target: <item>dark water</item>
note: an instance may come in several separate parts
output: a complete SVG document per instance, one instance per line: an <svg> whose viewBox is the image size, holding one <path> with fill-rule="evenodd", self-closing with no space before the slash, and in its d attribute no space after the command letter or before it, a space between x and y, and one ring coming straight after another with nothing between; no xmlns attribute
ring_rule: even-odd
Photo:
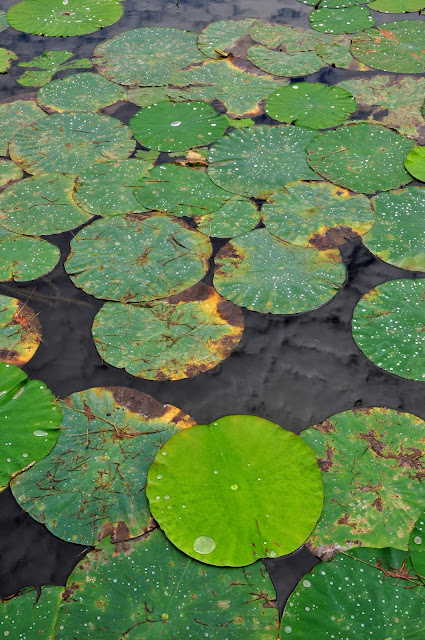
<svg viewBox="0 0 425 640"><path fill-rule="evenodd" d="M135 378L102 362L94 346L91 334L92 321L102 303L74 287L63 268L73 233L69 232L48 237L62 250L62 261L48 277L24 284L0 283L0 293L14 296L28 303L38 313L43 331L43 342L25 370L30 377L42 379L59 397L94 386L122 385L138 389L179 407L200 423L208 423L226 414L247 413L271 419L286 428L297 432L340 411L363 406L384 406L410 412L425 418L424 383L404 380L377 368L364 357L352 339L350 325L353 310L362 293L387 280L420 275L390 266L375 258L355 238L341 249L348 271L346 283L332 301L317 311L293 316L264 315L244 310L245 332L240 345L230 357L213 370L189 380L159 383ZM125 15L117 24L91 35L67 38L44 38L18 33L11 29L0 34L0 45L14 50L21 60L28 60L48 49L68 49L83 57L90 57L95 44L122 31L137 27L172 26L198 31L214 20L252 16L287 24L308 26L307 16L312 8L292 0L270 0L208 1L126 0ZM21 510L8 489L0 495L0 596L7 596L28 585L63 584L84 548L58 540ZM265 561L277 588L279 605L283 604L297 582L317 561L305 548L287 557ZM14 78L24 70L15 66L10 74L0 77L0 99L28 92L27 88L17 85ZM358 74L330 68L309 78L334 83ZM396 15L375 14L380 23L395 19ZM128 120L130 107L115 116ZM0 6L5 11L15 0L4 0ZM418 18L418 14L408 14L408 18ZM276 486L276 491L285 491L284 487Z"/></svg>

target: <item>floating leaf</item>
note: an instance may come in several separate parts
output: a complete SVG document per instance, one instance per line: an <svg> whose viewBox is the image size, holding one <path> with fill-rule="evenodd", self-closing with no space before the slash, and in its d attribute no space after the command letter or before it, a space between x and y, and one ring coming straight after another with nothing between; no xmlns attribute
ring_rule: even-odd
<svg viewBox="0 0 425 640"><path fill-rule="evenodd" d="M5 48L0 48L0 73L4 73L11 67L13 60L18 59L18 56L12 51Z"/></svg>
<svg viewBox="0 0 425 640"><path fill-rule="evenodd" d="M425 146L419 146L409 151L405 163L406 168L412 176L421 181L425 182Z"/></svg>
<svg viewBox="0 0 425 640"><path fill-rule="evenodd" d="M112 104L120 100L126 100L126 92L120 87L97 73L84 73L74 74L62 79L48 83L37 92L37 103L42 107L50 111L62 112L71 111L95 111Z"/></svg>
<svg viewBox="0 0 425 640"><path fill-rule="evenodd" d="M6 14L6 13L0 10L0 32L8 28L9 25L7 21Z"/></svg>
<svg viewBox="0 0 425 640"><path fill-rule="evenodd" d="M131 102L141 107L144 107L161 102L169 101L169 97L167 93L167 87L163 86L164 87L138 87L127 90L127 99Z"/></svg>
<svg viewBox="0 0 425 640"><path fill-rule="evenodd" d="M33 100L17 100L9 103L0 104L0 155L6 155L8 148L8 143L18 131L19 129L28 125L46 116L45 112L40 109Z"/></svg>
<svg viewBox="0 0 425 640"><path fill-rule="evenodd" d="M78 232L71 244L72 250L65 267L75 285L95 297L123 302L140 302L153 300L179 293L199 281L208 271L208 262L212 249L210 242L204 235L191 229L184 221L163 216L140 218L130 215L98 220Z"/></svg>
<svg viewBox="0 0 425 640"><path fill-rule="evenodd" d="M354 98L347 90L319 83L304 82L300 84L294 84L278 89L267 98L265 105L265 112L272 118L281 122L290 123L315 129L323 129L341 125L355 111L357 106Z"/></svg>
<svg viewBox="0 0 425 640"><path fill-rule="evenodd" d="M51 172L64 173L77 173L99 163L126 158L132 153L135 147L135 142L131 137L131 133L127 126L115 118L95 113L64 113L46 117L18 131L10 144L9 151L12 159L29 173L38 174Z"/></svg>
<svg viewBox="0 0 425 640"><path fill-rule="evenodd" d="M135 390L122 387L106 388L96 388L73 394L63 402L63 421L56 445L49 455L12 482L12 491L19 504L36 520L43 523L57 536L68 541L90 545L111 534L119 541L142 534L149 526L149 507L144 489L148 469L156 452L170 436L195 423L192 419L174 406L161 404L152 397Z"/></svg>
<svg viewBox="0 0 425 640"><path fill-rule="evenodd" d="M254 116L259 115L264 111L259 103L278 87L288 84L289 80L285 78L274 78L264 75L259 75L244 70L237 66L237 59L225 58L227 59L213 60L209 59L199 66L195 66L176 72L170 79L170 84L176 88L168 89L168 94L172 100L182 99L201 100L208 102L218 100L225 106L227 113L235 117L249 115Z"/></svg>
<svg viewBox="0 0 425 640"><path fill-rule="evenodd" d="M30 640L34 638L43 637L47 640L52 638L55 624L64 587L54 586L43 586L40 594L36 589L30 588L23 589L18 595L0 602L0 634L11 638L18 637L22 640Z"/></svg>
<svg viewBox="0 0 425 640"><path fill-rule="evenodd" d="M289 314L302 312L317 308L332 298L337 292L345 277L345 270L337 250L323 252L286 243L271 234L265 229L256 229L229 242L219 251L215 259L216 265L214 284L219 293L236 304L261 313Z"/></svg>
<svg viewBox="0 0 425 640"><path fill-rule="evenodd" d="M280 50L278 51L271 50L261 45L255 45L248 49L246 57L255 66L262 70L274 75L279 76L294 77L308 75L315 73L325 66L324 61L319 57L315 51L311 50L289 53Z"/></svg>
<svg viewBox="0 0 425 640"><path fill-rule="evenodd" d="M419 517L410 535L409 544L410 557L415 571L424 579L425 577L425 515L423 512Z"/></svg>
<svg viewBox="0 0 425 640"><path fill-rule="evenodd" d="M152 166L158 155L156 152L145 153L145 157L127 159L114 162L107 162L100 164L95 169L87 169L78 176L73 197L76 203L91 214L105 217L139 212L144 210L133 194L135 187L141 179Z"/></svg>
<svg viewBox="0 0 425 640"><path fill-rule="evenodd" d="M348 237L353 234L363 234L371 229L375 219L375 214L368 198L363 195L353 195L348 191L326 182L310 182L296 181L289 184L283 189L272 194L262 208L262 214L266 227L271 233L288 242L307 247L312 246L320 250L331 248L343 243L343 238Z"/></svg>
<svg viewBox="0 0 425 640"><path fill-rule="evenodd" d="M12 6L7 13L7 19L10 25L18 31L47 36L73 36L91 33L116 22L120 19L123 13L122 3L117 0L66 0L65 5L63 0L22 0Z"/></svg>
<svg viewBox="0 0 425 640"><path fill-rule="evenodd" d="M201 425L172 437L156 456L148 474L147 494L153 516L172 543L190 556L205 563L223 566L247 566L262 557L277 557L292 552L303 543L313 528L321 512L323 501L323 490L318 465L313 453L300 437L263 418L244 415L225 416L210 425ZM276 480L284 490L276 493Z"/></svg>
<svg viewBox="0 0 425 640"><path fill-rule="evenodd" d="M67 592L59 612L56 629L60 629L60 639L67 640L77 636L81 640L93 640L107 634L107 638L143 637L143 640L170 640L174 637L191 638L223 636L223 640L242 640L249 635L250 640L275 640L278 632L278 612L274 602L275 592L261 562L244 569L223 569L204 565L189 558L168 542L161 531L156 531L146 537L117 546L104 539L75 569L68 580Z"/></svg>
<svg viewBox="0 0 425 640"><path fill-rule="evenodd" d="M321 8L325 8L338 9L360 4L362 4L362 0L297 0L300 2L310 5L317 6Z"/></svg>
<svg viewBox="0 0 425 640"><path fill-rule="evenodd" d="M58 427L61 421L61 411L49 389L41 382L37 380L29 380L24 372L16 366L0 362L0 415L4 433L3 438L8 441L0 446L0 486L4 487L14 475L19 473L24 468L47 455L57 440L59 432Z"/></svg>
<svg viewBox="0 0 425 640"><path fill-rule="evenodd" d="M372 199L376 213L376 220L370 231L364 235L363 240L370 251L386 262L407 269L425 271L425 230L424 226L425 212L425 188L410 186L405 189L379 194Z"/></svg>
<svg viewBox="0 0 425 640"><path fill-rule="evenodd" d="M75 176L48 173L49 174L32 177L19 182L7 188L0 196L0 224L10 231L29 235L44 234L53 234L72 229L90 220L90 215L75 204L72 196L75 180Z"/></svg>
<svg viewBox="0 0 425 640"><path fill-rule="evenodd" d="M425 302L425 280L420 279L416 280L399 279L380 285L364 296L355 308L353 318L353 335L356 342L365 355L378 367L408 379L425 380L424 354L425 350L425 332L423 331Z"/></svg>
<svg viewBox="0 0 425 640"><path fill-rule="evenodd" d="M214 58L219 58L226 53L237 53L236 44L239 40L249 34L249 30L254 21L251 17L239 20L223 20L212 23L202 30L198 36L198 47L205 55Z"/></svg>
<svg viewBox="0 0 425 640"><path fill-rule="evenodd" d="M63 71L68 69L81 68L92 68L92 61L86 58L73 60L70 62L66 62L76 54L65 50L55 50L53 51L46 51L41 55L36 57L29 61L19 63L18 66L41 69L37 71L26 71L15 81L24 86L32 86L36 87L44 85L51 80L58 71Z"/></svg>
<svg viewBox="0 0 425 640"><path fill-rule="evenodd" d="M398 73L423 73L425 69L425 23L419 20L402 20L378 25L354 36L352 43L352 55L360 61L376 69Z"/></svg>
<svg viewBox="0 0 425 640"><path fill-rule="evenodd" d="M390 546L400 549L407 549L409 533L423 508L425 491L425 486L422 481L425 476L425 422L416 416L388 409L374 408L346 411L335 415L322 423L303 431L301 436L315 452L322 470L322 477L325 489L325 500L322 515L310 538L309 545L313 547L319 555L326 555L330 552L355 545L380 548Z"/></svg>
<svg viewBox="0 0 425 640"><path fill-rule="evenodd" d="M161 28L143 28L127 31L101 43L94 50L94 62L100 74L117 83L130 86L158 86L165 85L173 72L192 63L200 62L205 59L197 46L197 34L179 29L159 27Z"/></svg>
<svg viewBox="0 0 425 640"><path fill-rule="evenodd" d="M309 20L312 28L318 31L332 34L355 33L374 25L376 21L367 8L357 5L353 5L346 8L333 9L320 7L313 11L309 16Z"/></svg>
<svg viewBox="0 0 425 640"><path fill-rule="evenodd" d="M251 128L233 131L214 144L210 150L208 174L213 181L225 190L252 197L265 198L273 191L296 179L314 179L318 176L307 166L305 147L314 138L316 133L310 129L294 126L278 126L260 125Z"/></svg>
<svg viewBox="0 0 425 640"><path fill-rule="evenodd" d="M0 187L5 187L10 183L19 180L23 177L23 173L22 169L12 162L6 159L0 158Z"/></svg>
<svg viewBox="0 0 425 640"><path fill-rule="evenodd" d="M314 171L325 179L355 192L366 193L374 193L380 190L396 189L412 180L404 167L405 155L415 146L413 141L386 128L381 125L361 122L347 125L334 130L326 131L313 139L307 146L307 161Z"/></svg>
<svg viewBox="0 0 425 640"><path fill-rule="evenodd" d="M60 251L58 247L38 237L29 237L10 232L0 226L0 280L27 281L36 279L50 272L56 265L60 257Z"/></svg>
<svg viewBox="0 0 425 640"><path fill-rule="evenodd" d="M209 105L202 102L184 102L180 103L162 102L148 107L137 112L131 119L129 124L134 136L142 145L151 149L170 152L179 150L184 151L193 147L206 145L220 138L224 133L228 126L227 120Z"/></svg>
<svg viewBox="0 0 425 640"><path fill-rule="evenodd" d="M316 52L327 65L331 65L337 68L341 68L356 71L367 71L372 70L368 66L360 62L354 58L351 52L351 36L345 35L336 40L329 43L323 42L319 42L316 47ZM367 80L373 80L370 76Z"/></svg>
<svg viewBox="0 0 425 640"><path fill-rule="evenodd" d="M425 590L413 572L407 554L393 549L373 550L359 549L347 554L339 554L329 563L319 565L300 582L286 604L281 624L281 638L289 637L293 640L303 640L307 638L345 640L353 638L367 638L366 634L379 638L422 640L425 630L423 615Z"/></svg>
<svg viewBox="0 0 425 640"><path fill-rule="evenodd" d="M41 328L37 317L30 307L16 299L0 295L0 360L6 363L21 366L25 364L31 359L38 347L41 341Z"/></svg>
<svg viewBox="0 0 425 640"><path fill-rule="evenodd" d="M247 233L255 227L260 221L260 214L255 204L249 200L240 196L234 195L224 206L214 212L200 216L195 217L198 230L207 235L212 237L229 238Z"/></svg>
<svg viewBox="0 0 425 640"><path fill-rule="evenodd" d="M414 12L419 11L425 8L425 4L424 0L375 0L368 3L369 8L373 9L375 11L387 13L391 13Z"/></svg>

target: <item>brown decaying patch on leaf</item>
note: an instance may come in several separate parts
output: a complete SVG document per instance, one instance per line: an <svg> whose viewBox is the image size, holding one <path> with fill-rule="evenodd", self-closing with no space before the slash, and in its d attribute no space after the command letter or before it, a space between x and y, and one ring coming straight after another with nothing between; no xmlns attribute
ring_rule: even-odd
<svg viewBox="0 0 425 640"><path fill-rule="evenodd" d="M73 598L75 592L81 589L81 587L78 583L74 582L72 582L69 586L65 588L62 594L62 600L66 602L68 602L74 599L74 596Z"/></svg>
<svg viewBox="0 0 425 640"><path fill-rule="evenodd" d="M349 227L341 226L329 229L325 227L321 228L318 233L313 234L308 241L310 246L320 251L322 251L338 247L346 243L348 239L355 237L359 235L356 231Z"/></svg>
<svg viewBox="0 0 425 640"><path fill-rule="evenodd" d="M326 450L326 457L324 458L318 458L317 461L320 468L322 472L328 472L330 468L331 468L333 463L332 461L334 453L334 450L330 447L328 446Z"/></svg>
<svg viewBox="0 0 425 640"><path fill-rule="evenodd" d="M359 435L366 440L369 449L373 451L377 457L381 457L387 459L392 459L396 460L399 466L413 468L423 472L423 462L421 459L425 456L425 451L414 447L408 447L406 452L403 450L401 445L401 452L397 455L391 451L386 443L379 440L379 435L375 430L371 430L366 433L360 433Z"/></svg>
<svg viewBox="0 0 425 640"><path fill-rule="evenodd" d="M162 404L152 397L142 392L124 387L109 387L108 389L112 394L117 405L121 406L130 411L138 414L147 419L162 418L166 421L183 428L187 428L196 424L192 418L176 407L166 404Z"/></svg>
<svg viewBox="0 0 425 640"><path fill-rule="evenodd" d="M29 361L37 349L42 339L41 330L41 326L37 316L29 306L16 300L17 309L11 321L11 325L20 325L18 329L22 331L22 337L17 349L0 349L0 360L9 364L13 364L21 367Z"/></svg>
<svg viewBox="0 0 425 640"><path fill-rule="evenodd" d="M336 432L335 426L331 423L330 419L328 419L316 425L315 424L315 429L316 429L322 433L328 434L332 432Z"/></svg>

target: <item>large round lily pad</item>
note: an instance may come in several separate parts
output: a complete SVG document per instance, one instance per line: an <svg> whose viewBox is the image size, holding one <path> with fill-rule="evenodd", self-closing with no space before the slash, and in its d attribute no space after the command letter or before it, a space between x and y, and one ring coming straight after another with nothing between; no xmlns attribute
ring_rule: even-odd
<svg viewBox="0 0 425 640"><path fill-rule="evenodd" d="M419 11L425 8L424 0L374 0L368 3L369 8L373 9L375 11L387 13L391 13L414 12Z"/></svg>
<svg viewBox="0 0 425 640"><path fill-rule="evenodd" d="M188 227L185 222L163 216L140 218L131 215L100 219L77 233L76 237L71 243L72 250L65 267L74 284L95 297L123 302L139 302L153 300L178 293L198 282L208 270L208 262L212 249L210 242L204 235Z"/></svg>
<svg viewBox="0 0 425 640"><path fill-rule="evenodd" d="M315 136L315 131L297 126L278 126L260 125L240 130L233 131L213 145L209 154L208 174L213 181L225 190L252 197L265 198L273 191L296 179L319 179L306 162L305 148Z"/></svg>
<svg viewBox="0 0 425 640"><path fill-rule="evenodd" d="M424 322L425 300L425 279L412 280L406 279L400 279L385 283L367 293L360 301L354 310L352 330L355 341L366 356L375 364L381 368L403 377L416 380L425 380L425 341Z"/></svg>
<svg viewBox="0 0 425 640"><path fill-rule="evenodd" d="M32 177L19 182L7 188L0 196L0 224L10 231L29 235L42 234L53 234L72 229L89 220L91 216L81 209L75 202L72 196L75 180L75 176L48 173L49 174Z"/></svg>
<svg viewBox="0 0 425 640"><path fill-rule="evenodd" d="M262 216L267 229L272 233L285 241L303 246L312 246L322 250L341 244L338 239L354 234L362 235L370 229L374 223L375 214L368 198L363 195L353 195L347 190L323 181L311 182L296 181L289 184L283 189L272 194L262 208Z"/></svg>
<svg viewBox="0 0 425 640"><path fill-rule="evenodd" d="M19 129L28 125L46 116L45 112L36 105L35 101L29 100L16 100L16 101L0 104L0 155L6 155L9 143Z"/></svg>
<svg viewBox="0 0 425 640"><path fill-rule="evenodd" d="M138 391L121 387L97 388L73 394L63 402L63 419L58 441L51 453L12 483L12 491L19 504L35 519L41 522L58 537L73 542L90 545L111 534L119 541L142 534L149 526L150 515L145 490L147 471L157 451L171 435L195 423L192 419L174 406L161 404L151 397Z"/></svg>
<svg viewBox="0 0 425 640"><path fill-rule="evenodd" d="M19 282L33 280L42 276L50 272L56 265L59 260L60 255L60 251L58 247L41 238L24 236L8 231L0 226L0 280L4 281L11 280Z"/></svg>
<svg viewBox="0 0 425 640"><path fill-rule="evenodd" d="M95 111L112 104L120 100L126 100L126 92L121 87L98 74L85 72L71 75L60 80L56 80L45 85L37 92L37 103L41 106L50 111L62 112L73 111Z"/></svg>
<svg viewBox="0 0 425 640"><path fill-rule="evenodd" d="M278 89L267 98L265 105L265 111L272 118L281 122L290 123L315 129L323 129L341 125L357 109L356 101L348 91L334 86L330 86L320 83L312 83L304 82L300 84L294 84Z"/></svg>
<svg viewBox="0 0 425 640"><path fill-rule="evenodd" d="M300 582L286 604L281 624L281 639L304 640L309 637L321 640L332 638L336 640L362 640L368 637L399 640L420 640L424 637L425 627L423 612L425 589L413 572L408 554L392 549L359 549L347 554L339 554L329 563L319 565Z"/></svg>
<svg viewBox="0 0 425 640"><path fill-rule="evenodd" d="M37 380L29 380L24 372L15 365L1 362L0 367L0 412L3 442L0 446L0 487L4 487L9 481L13 475L17 474L24 468L47 455L57 440L59 432L58 427L61 421L61 411L51 391L46 388L45 384Z"/></svg>
<svg viewBox="0 0 425 640"><path fill-rule="evenodd" d="M240 309L220 296L211 286L199 283L180 294L145 306L125 305L118 303L106 303L95 317L92 332L97 349L103 360L136 376L154 380L176 380L195 376L212 368L228 357L237 346L242 337L244 325L242 313Z"/></svg>
<svg viewBox="0 0 425 640"><path fill-rule="evenodd" d="M21 168L11 161L6 159L0 158L0 188L7 186L9 183L17 181L23 177L23 172Z"/></svg>
<svg viewBox="0 0 425 640"><path fill-rule="evenodd" d="M380 190L395 189L411 181L411 177L403 166L407 153L415 146L413 141L390 130L380 125L362 122L343 126L335 130L329 130L315 137L307 147L307 161L314 171L325 179L355 192L366 193L374 193Z"/></svg>
<svg viewBox="0 0 425 640"><path fill-rule="evenodd" d="M323 490L317 462L311 450L300 437L264 419L253 416L235 415L224 417L209 425L199 425L170 439L156 456L148 474L147 494L153 516L173 544L190 556L209 564L224 566L242 566L250 564L263 557L276 557L292 552L304 542L314 526L321 512L323 500ZM276 481L282 490L275 491Z"/></svg>
<svg viewBox="0 0 425 640"><path fill-rule="evenodd" d="M238 20L223 20L211 23L198 34L198 48L207 56L213 58L220 58L223 54L230 53L237 54L236 44L239 40L249 34L249 30L254 21L252 17Z"/></svg>
<svg viewBox="0 0 425 640"><path fill-rule="evenodd" d="M260 221L260 213L254 203L250 200L241 196L234 195L221 208L209 214L195 217L198 230L207 235L213 237L228 238L247 233L257 226Z"/></svg>
<svg viewBox="0 0 425 640"><path fill-rule="evenodd" d="M36 314L24 303L16 299L0 295L0 360L6 363L21 366L25 364L31 359L38 347L42 339L41 332L41 327Z"/></svg>
<svg viewBox="0 0 425 640"><path fill-rule="evenodd" d="M389 546L401 549L407 549L409 534L423 508L425 492L423 480L425 476L425 422L416 416L388 409L374 408L348 411L334 415L324 422L302 432L301 436L315 452L322 470L322 477L325 489L325 500L322 515L310 538L309 544L320 555L326 556L336 550L357 545L379 548Z"/></svg>
<svg viewBox="0 0 425 640"><path fill-rule="evenodd" d="M411 150L406 157L405 166L408 171L412 176L421 181L425 182L425 146L419 146Z"/></svg>
<svg viewBox="0 0 425 640"><path fill-rule="evenodd" d="M231 640L275 640L278 632L278 611L275 605L275 593L271 582L261 562L243 569L222 568L207 566L189 558L168 542L160 530L140 539L118 546L105 539L75 569L68 580L66 594L60 609L56 626L61 640L96 640L101 637L152 640L172 640L176 638L221 638Z"/></svg>
<svg viewBox="0 0 425 640"><path fill-rule="evenodd" d="M312 248L301 247L284 242L264 229L256 229L229 242L219 251L215 259L216 269L214 280L215 287L222 296L241 306L263 313L288 314L304 312L321 306L335 295L345 279L345 269L340 259L339 251L335 250L320 252Z"/></svg>
<svg viewBox="0 0 425 640"><path fill-rule="evenodd" d="M309 15L309 20L313 29L321 32L334 34L355 33L373 26L376 21L367 8L357 5L352 5L348 7L336 9L324 8L320 6Z"/></svg>
<svg viewBox="0 0 425 640"><path fill-rule="evenodd" d="M7 20L14 29L28 33L49 36L71 36L91 33L116 22L120 19L123 13L123 5L117 0L22 0L12 6L7 13Z"/></svg>
<svg viewBox="0 0 425 640"><path fill-rule="evenodd" d="M207 145L221 137L224 133L228 126L228 122L224 116L216 112L210 105L200 102L162 102L142 109L134 115L130 121L129 125L136 139L148 148L163 151L184 151L193 147Z"/></svg>
<svg viewBox="0 0 425 640"><path fill-rule="evenodd" d="M14 638L14 635L21 640L31 640L35 638L43 638L48 639L52 638L63 591L63 587L57 586L43 586L40 594L36 589L30 588L23 589L18 595L0 602L0 633L2 637Z"/></svg>
<svg viewBox="0 0 425 640"><path fill-rule="evenodd" d="M127 31L101 43L94 50L94 62L100 74L117 83L129 86L159 86L167 84L168 79L173 72L192 63L200 62L206 58L199 50L197 46L197 34L179 29L159 27L161 28L143 28Z"/></svg>
<svg viewBox="0 0 425 640"><path fill-rule="evenodd" d="M376 69L398 73L423 73L425 69L425 23L420 20L402 20L378 25L358 34L353 37L352 46L352 55L360 61Z"/></svg>
<svg viewBox="0 0 425 640"><path fill-rule="evenodd" d="M409 550L412 563L415 570L424 581L425 577L425 515L423 512L419 517L410 535L409 544Z"/></svg>

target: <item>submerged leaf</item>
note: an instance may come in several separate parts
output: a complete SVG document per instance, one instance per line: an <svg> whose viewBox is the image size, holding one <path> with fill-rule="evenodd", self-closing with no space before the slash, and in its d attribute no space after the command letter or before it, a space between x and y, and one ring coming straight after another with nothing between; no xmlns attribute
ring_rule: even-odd
<svg viewBox="0 0 425 640"><path fill-rule="evenodd" d="M0 104L0 155L6 155L9 143L20 129L46 116L45 112L39 108L33 100L16 100L16 101Z"/></svg>
<svg viewBox="0 0 425 640"><path fill-rule="evenodd" d="M46 51L41 55L36 57L29 61L19 63L18 66L34 68L40 69L42 71L25 71L16 81L23 86L41 86L49 82L58 71L63 71L68 69L81 68L90 68L93 66L91 61L87 58L77 59L67 62L71 58L76 54L65 50L54 50L52 51Z"/></svg>
<svg viewBox="0 0 425 640"><path fill-rule="evenodd" d="M37 92L37 103L49 111L63 112L70 111L95 111L112 104L120 100L126 100L126 93L121 87L98 74L88 72L70 75L65 78L48 83Z"/></svg>
<svg viewBox="0 0 425 640"><path fill-rule="evenodd" d="M32 357L37 349L42 339L41 332L41 327L37 317L31 308L19 300L0 295L0 360L6 363L21 366L25 365Z"/></svg>
<svg viewBox="0 0 425 640"><path fill-rule="evenodd" d="M367 8L357 5L352 5L346 8L333 9L320 6L309 15L309 20L312 28L318 31L332 34L355 33L373 26L376 22L374 17L370 13Z"/></svg>

